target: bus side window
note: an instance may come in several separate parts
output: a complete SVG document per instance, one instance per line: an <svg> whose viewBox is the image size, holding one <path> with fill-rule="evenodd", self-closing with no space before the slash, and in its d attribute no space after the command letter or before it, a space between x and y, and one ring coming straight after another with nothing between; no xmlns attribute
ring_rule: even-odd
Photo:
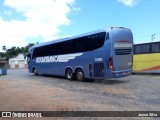
<svg viewBox="0 0 160 120"><path fill-rule="evenodd" d="M73 53L73 40L69 40L71 41L67 41L63 42L63 53L61 54L66 54Z"/></svg>
<svg viewBox="0 0 160 120"><path fill-rule="evenodd" d="M53 55L68 54L80 52L91 51L95 49L99 48L103 46L106 34L106 32L100 32L102 33L98 33L87 36L85 36L78 38L73 39L69 41L65 41L54 44L47 45L42 47L38 47L34 49L33 53L33 57L32 59L36 58L34 57L48 56Z"/></svg>
<svg viewBox="0 0 160 120"><path fill-rule="evenodd" d="M143 47L143 53L150 53L150 44L144 44Z"/></svg>
<svg viewBox="0 0 160 120"><path fill-rule="evenodd" d="M74 46L74 48L76 52L81 52L90 51L94 50L103 46L106 34L106 32L102 32L100 33L94 34L87 36L82 37L74 39L75 48Z"/></svg>
<svg viewBox="0 0 160 120"><path fill-rule="evenodd" d="M160 52L160 43L152 43L152 47L151 52L154 53Z"/></svg>
<svg viewBox="0 0 160 120"><path fill-rule="evenodd" d="M135 54L141 54L142 52L142 45L136 45L134 50L135 52Z"/></svg>

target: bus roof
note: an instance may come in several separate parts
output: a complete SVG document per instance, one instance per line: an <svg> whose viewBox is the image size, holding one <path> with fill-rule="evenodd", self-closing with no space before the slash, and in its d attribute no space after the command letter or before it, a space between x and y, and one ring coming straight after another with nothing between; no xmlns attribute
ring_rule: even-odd
<svg viewBox="0 0 160 120"><path fill-rule="evenodd" d="M149 44L156 43L160 43L160 41L152 41L152 42L140 43L135 44L133 45L138 45Z"/></svg>

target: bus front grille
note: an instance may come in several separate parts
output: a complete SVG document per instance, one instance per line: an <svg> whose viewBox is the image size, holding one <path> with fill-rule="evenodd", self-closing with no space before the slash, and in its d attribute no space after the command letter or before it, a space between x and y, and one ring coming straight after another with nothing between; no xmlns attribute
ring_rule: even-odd
<svg viewBox="0 0 160 120"><path fill-rule="evenodd" d="M93 65L94 73L94 77L104 77L105 73L104 75L104 63L96 63Z"/></svg>
<svg viewBox="0 0 160 120"><path fill-rule="evenodd" d="M115 55L124 55L131 54L131 49L115 49Z"/></svg>

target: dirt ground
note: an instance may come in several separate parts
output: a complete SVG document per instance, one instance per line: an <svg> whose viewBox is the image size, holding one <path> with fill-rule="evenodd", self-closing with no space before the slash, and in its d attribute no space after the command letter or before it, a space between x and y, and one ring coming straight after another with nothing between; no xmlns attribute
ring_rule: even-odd
<svg viewBox="0 0 160 120"><path fill-rule="evenodd" d="M114 80L97 80L94 82L85 82L69 81L64 78L49 76L34 76L28 73L27 69L8 69L8 75L0 77L0 111L160 111L160 88L159 90L160 83L160 76L156 75L133 75L129 77ZM96 118L75 118L80 120L85 119L98 119ZM97 118L100 119L113 119L113 118L102 118ZM60 118L63 119L76 119L74 118ZM123 118L123 119L134 119L134 118ZM114 118L115 119L121 120L122 118ZM28 117L23 119L29 119ZM49 119L54 119L52 118L46 118ZM59 118L53 118L56 119L61 119ZM137 119L142 119L140 118L135 118ZM150 117L146 119L151 119Z"/></svg>

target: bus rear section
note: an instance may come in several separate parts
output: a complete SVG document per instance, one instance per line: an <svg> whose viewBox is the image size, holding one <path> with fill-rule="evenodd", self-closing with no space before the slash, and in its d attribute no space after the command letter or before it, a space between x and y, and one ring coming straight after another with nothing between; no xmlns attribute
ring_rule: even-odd
<svg viewBox="0 0 160 120"><path fill-rule="evenodd" d="M113 78L118 78L128 76L130 75L132 71L133 57L133 36L131 30L126 28L118 27L112 27L111 30L111 56L109 58L108 63L108 67L110 71L110 76Z"/></svg>

